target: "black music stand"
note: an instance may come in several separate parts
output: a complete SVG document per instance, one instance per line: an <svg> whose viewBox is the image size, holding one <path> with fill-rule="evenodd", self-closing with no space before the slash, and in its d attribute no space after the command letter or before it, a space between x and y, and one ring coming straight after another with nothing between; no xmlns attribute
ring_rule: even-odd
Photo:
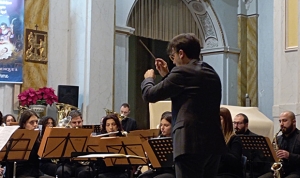
<svg viewBox="0 0 300 178"><path fill-rule="evenodd" d="M149 147L145 142L145 147L148 157L149 158L153 168L169 167L173 167L174 164L173 159L173 149L172 138L170 137L167 137L163 138L157 138L148 140Z"/></svg>
<svg viewBox="0 0 300 178"><path fill-rule="evenodd" d="M6 177L13 177L13 172L16 170L14 170L12 162L20 161L24 161L29 159L30 153L31 152L37 138L38 138L39 133L38 129L37 131L22 129L17 129L12 135L5 146L4 146L0 152L0 159L1 161L6 163Z"/></svg>
<svg viewBox="0 0 300 178"><path fill-rule="evenodd" d="M82 128L85 129L93 129L93 133L100 133L101 131L101 126L99 125L83 125Z"/></svg>
<svg viewBox="0 0 300 178"><path fill-rule="evenodd" d="M246 156L250 165L250 176L253 176L253 163L256 162L274 162L278 161L275 151L268 137L258 136L251 136L239 135L239 136L241 139L243 147L243 155Z"/></svg>
<svg viewBox="0 0 300 178"><path fill-rule="evenodd" d="M53 127L55 128L47 127L46 128L41 143L41 145L39 149L38 154L41 158L56 159L60 159L62 162L62 172L64 172L64 164L66 159L68 158L72 158L71 153L76 152L83 152L86 144L91 133L92 133L92 129L85 129L65 128L61 128Z"/></svg>

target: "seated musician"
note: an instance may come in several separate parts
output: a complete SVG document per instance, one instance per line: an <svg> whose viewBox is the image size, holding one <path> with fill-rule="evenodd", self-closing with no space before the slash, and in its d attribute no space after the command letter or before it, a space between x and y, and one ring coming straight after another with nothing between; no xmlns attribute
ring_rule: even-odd
<svg viewBox="0 0 300 178"><path fill-rule="evenodd" d="M103 161L101 165L97 165L100 166L96 169L98 169L100 174L99 173L98 178L112 178L116 177L121 178L128 178L128 175L126 171L127 170L130 168L127 166L118 166L106 167L104 161ZM110 114L106 116L105 116L102 121L102 127L103 129L101 131L102 134L120 131L116 134L112 135L109 136L123 136L122 131L123 131L119 118L114 114Z"/></svg>
<svg viewBox="0 0 300 178"><path fill-rule="evenodd" d="M276 138L277 140L277 145L278 149L276 151L275 149L277 158L281 159L282 166L281 171L278 171L278 173L281 173L281 178L300 178L300 131L297 129L296 124L296 119L295 114L291 111L285 111L280 114L279 119L280 127L282 134L282 135L277 136L277 134L276 133L274 140L276 144ZM275 177L273 172L273 171L265 174L259 177L260 178L271 178ZM278 174L276 177L279 177ZM271 164L270 167L271 169Z"/></svg>
<svg viewBox="0 0 300 178"><path fill-rule="evenodd" d="M238 178L243 177L243 168L241 160L242 154L242 143L239 137L235 135L235 134L233 130L233 124L231 114L229 110L227 108L221 107L220 110L220 116L223 133L224 137L227 147L227 153L223 155L222 154L221 160L219 166L217 178Z"/></svg>
<svg viewBox="0 0 300 178"><path fill-rule="evenodd" d="M3 116L3 123L8 126L12 125L11 124L11 122L16 122L16 121L15 117L11 114L6 114L8 115Z"/></svg>
<svg viewBox="0 0 300 178"><path fill-rule="evenodd" d="M175 178L175 172L173 168L162 168L158 169L151 169L145 172L138 177L139 178ZM162 114L160 122L160 129L161 133L159 136L159 138L167 137L171 137L172 127L172 113L168 111L167 111Z"/></svg>
<svg viewBox="0 0 300 178"><path fill-rule="evenodd" d="M90 177L90 175L89 166L85 165L82 165L80 162L76 161L70 161L66 160L64 164L64 171L62 174L62 164L60 165L59 166L56 172L56 175L60 178L62 177L67 178L74 176L80 178L86 178ZM70 117L71 115L71 119L69 122L70 127L73 128L82 128L83 122L82 115L80 111L76 110L72 110L69 114Z"/></svg>
<svg viewBox="0 0 300 178"><path fill-rule="evenodd" d="M39 148L40 143L38 137L33 147L28 160L26 161L21 161L17 162L16 169L16 175L18 178L21 177L27 177L25 178L34 177L38 177L42 175L42 174L39 169L39 157L37 153ZM22 129L33 130L37 128L38 124L38 116L35 112L30 110L27 110L22 113L19 123L19 128Z"/></svg>
<svg viewBox="0 0 300 178"><path fill-rule="evenodd" d="M57 162L53 162L53 160L47 159L41 159L40 164L40 169L43 173L48 175L51 176L55 177L56 175L57 166ZM41 140L44 134L46 127L56 127L56 123L54 119L52 117L48 116L45 116L41 118L39 122L39 125L42 125L42 129L40 139Z"/></svg>

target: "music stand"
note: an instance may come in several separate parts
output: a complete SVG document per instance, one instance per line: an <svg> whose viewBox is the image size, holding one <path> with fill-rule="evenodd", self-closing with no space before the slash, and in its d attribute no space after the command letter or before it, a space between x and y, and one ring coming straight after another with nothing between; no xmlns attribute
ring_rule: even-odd
<svg viewBox="0 0 300 178"><path fill-rule="evenodd" d="M7 163L6 164L7 166L6 177L13 177L12 172L14 172L14 170L8 167L9 163L9 162L22 161L28 160L29 159L30 153L39 134L39 131L37 130L17 129L12 135L7 143L2 149L0 152L0 160Z"/></svg>
<svg viewBox="0 0 300 178"><path fill-rule="evenodd" d="M153 168L170 167L172 167L174 163L173 162L173 148L172 139L171 137L167 137L165 138L161 138L149 139L148 142L143 142L144 147L147 153L147 155L151 163Z"/></svg>
<svg viewBox="0 0 300 178"><path fill-rule="evenodd" d="M149 139L158 137L160 130L161 129L150 129L146 130L137 130L131 131L126 135L130 137L131 136L139 136L143 142L144 141L145 141Z"/></svg>
<svg viewBox="0 0 300 178"><path fill-rule="evenodd" d="M106 166L126 165L132 166L137 165L143 165L147 164L147 162L144 148L143 147L142 142L140 138L136 136L131 136L133 137L104 137L100 139L99 140L99 151L102 152L115 153L116 155L119 154L119 156L115 158L105 159ZM123 156L121 155L125 155L125 157Z"/></svg>
<svg viewBox="0 0 300 178"><path fill-rule="evenodd" d="M73 152L83 152L85 147L85 145L89 137L92 132L92 129L86 129L64 128L60 128L56 127L52 128L50 127L46 127L38 152L38 154L41 158L56 159L60 159L62 162L62 172L64 172L64 164L66 159L72 157L71 154Z"/></svg>
<svg viewBox="0 0 300 178"><path fill-rule="evenodd" d="M252 164L254 162L258 162L255 160L259 160L259 162L277 162L278 160L274 149L268 137L258 136L251 136L239 135L240 139L241 138L243 148L243 155L247 157L249 161L250 165L250 174L253 175L253 171Z"/></svg>
<svg viewBox="0 0 300 178"><path fill-rule="evenodd" d="M83 152L86 144L89 137L92 132L92 129L86 129L64 128L60 128L56 127L52 128L50 127L46 127L46 129L44 133L38 153L38 155L42 158L58 159L71 158L71 153L74 152Z"/></svg>

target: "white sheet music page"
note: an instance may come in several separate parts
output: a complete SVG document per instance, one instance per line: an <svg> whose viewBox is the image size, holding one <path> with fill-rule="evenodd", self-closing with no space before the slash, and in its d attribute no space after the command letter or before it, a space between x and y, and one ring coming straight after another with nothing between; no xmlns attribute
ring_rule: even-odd
<svg viewBox="0 0 300 178"><path fill-rule="evenodd" d="M2 149L6 144L12 135L19 127L20 126L7 126L3 127L0 127L0 136L1 134L0 141L0 150L2 150Z"/></svg>

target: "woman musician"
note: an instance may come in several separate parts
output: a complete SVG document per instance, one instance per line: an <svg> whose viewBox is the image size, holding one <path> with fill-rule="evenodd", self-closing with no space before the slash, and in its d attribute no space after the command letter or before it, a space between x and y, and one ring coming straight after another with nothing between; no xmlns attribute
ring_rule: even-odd
<svg viewBox="0 0 300 178"><path fill-rule="evenodd" d="M161 168L159 169L151 169L147 171L140 175L139 176L138 178L175 178L175 172L173 168ZM172 113L168 111L167 111L163 113L160 120L160 130L161 134L157 137L160 138L167 137L171 137L172 127Z"/></svg>
<svg viewBox="0 0 300 178"><path fill-rule="evenodd" d="M56 175L57 165L58 164L49 159L41 159L40 164L40 170L44 173L51 176L55 177ZM45 116L41 118L39 122L39 125L42 125L42 129L40 139L41 140L44 134L46 127L56 127L56 122L52 117L48 116Z"/></svg>
<svg viewBox="0 0 300 178"><path fill-rule="evenodd" d="M233 130L233 124L231 114L229 110L227 108L221 107L220 110L220 116L221 124L225 141L227 146L227 153L223 155L222 155L220 163L217 177L220 178L238 178L243 177L243 168L241 160L242 156L242 144L241 139L237 136L235 134Z"/></svg>

